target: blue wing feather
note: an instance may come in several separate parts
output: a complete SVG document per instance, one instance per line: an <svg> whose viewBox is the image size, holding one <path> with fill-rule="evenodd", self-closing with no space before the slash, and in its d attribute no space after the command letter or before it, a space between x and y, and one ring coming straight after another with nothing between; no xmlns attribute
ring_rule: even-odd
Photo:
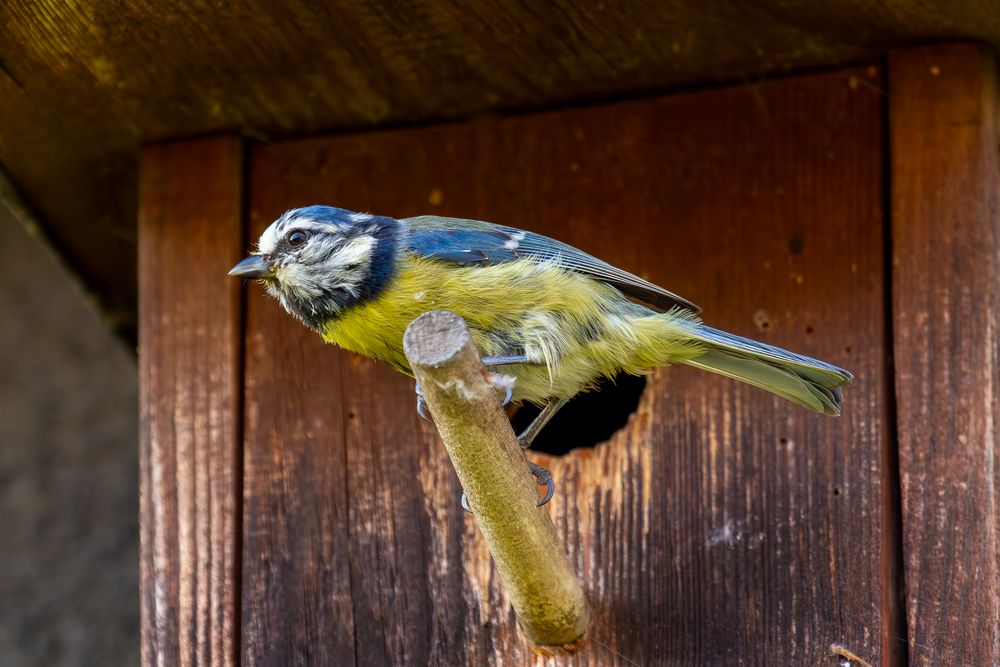
<svg viewBox="0 0 1000 667"><path fill-rule="evenodd" d="M401 220L408 227L407 246L410 251L424 257L465 266L488 265L505 262L527 257L551 261L560 266L589 276L617 287L624 293L663 310L679 307L698 313L700 309L689 301L641 278L617 268L569 245L535 233L481 221L433 216L420 216Z"/></svg>
<svg viewBox="0 0 1000 667"><path fill-rule="evenodd" d="M427 258L464 265L477 264L491 264L515 259L503 245L508 238L495 232L469 229L455 229L450 231L431 229L422 230L411 225L407 249Z"/></svg>

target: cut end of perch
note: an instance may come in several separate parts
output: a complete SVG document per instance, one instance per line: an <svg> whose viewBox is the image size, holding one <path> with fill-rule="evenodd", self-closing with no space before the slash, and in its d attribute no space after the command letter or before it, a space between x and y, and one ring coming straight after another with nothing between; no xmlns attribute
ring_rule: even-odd
<svg viewBox="0 0 1000 667"><path fill-rule="evenodd" d="M471 337L465 322L461 317L449 311L433 310L423 314L409 324L403 338L404 352L411 363L423 366L438 367L451 363L467 345L471 344Z"/></svg>
<svg viewBox="0 0 1000 667"><path fill-rule="evenodd" d="M551 658L561 656L576 654L590 642L589 634L585 634L575 640L561 645L553 645L539 644L529 641L528 645L534 654L541 657Z"/></svg>

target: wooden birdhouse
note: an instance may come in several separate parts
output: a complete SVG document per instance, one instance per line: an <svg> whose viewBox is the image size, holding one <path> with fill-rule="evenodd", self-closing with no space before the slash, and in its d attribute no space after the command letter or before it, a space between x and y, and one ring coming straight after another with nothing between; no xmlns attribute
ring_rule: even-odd
<svg viewBox="0 0 1000 667"><path fill-rule="evenodd" d="M289 34L259 18L236 21L223 64L213 65L207 47L160 36L148 49L184 50L218 76L202 90L160 79L182 91L143 133L137 168L143 654L146 665L547 664L598 665L787 664L991 664L1000 658L994 636L1000 617L994 415L997 399L998 226L997 77L990 47L969 43L839 52L829 60L802 58L750 77L743 68L690 69L686 79L666 77L692 48L679 34L666 41L637 15L566 5L568 27L557 35L523 9L478 22L434 6L449 34L423 34L432 66L389 49L417 17L367 3L341 25L305 9ZM437 431L415 413L413 380L372 361L325 344L257 288L226 276L267 225L288 208L321 203L399 217L429 213L494 221L556 237L694 301L708 324L841 365L855 374L839 419L810 413L759 390L687 367L660 368L645 379L609 384L553 424L545 445L527 458L552 470L558 488L548 511L591 607L590 631L573 654L537 655L524 639L477 523L458 503L462 490ZM543 33L580 49L559 46L513 51ZM309 59L279 39L306 45L330 42ZM140 84L119 70L124 91ZM589 43L573 29L608 38Z"/></svg>

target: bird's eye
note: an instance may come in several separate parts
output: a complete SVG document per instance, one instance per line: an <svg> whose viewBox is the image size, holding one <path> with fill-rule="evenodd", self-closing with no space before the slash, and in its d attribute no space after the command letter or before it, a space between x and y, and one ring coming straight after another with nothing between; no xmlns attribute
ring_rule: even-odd
<svg viewBox="0 0 1000 667"><path fill-rule="evenodd" d="M286 235L286 239L289 244L294 247L300 246L307 240L308 236L306 232L299 230L293 230Z"/></svg>

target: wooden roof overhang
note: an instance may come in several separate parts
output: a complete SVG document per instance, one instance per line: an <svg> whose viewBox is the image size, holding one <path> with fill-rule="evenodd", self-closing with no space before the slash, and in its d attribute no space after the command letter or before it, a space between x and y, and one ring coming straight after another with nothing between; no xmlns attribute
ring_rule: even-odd
<svg viewBox="0 0 1000 667"><path fill-rule="evenodd" d="M50 0L0 4L0 196L22 219L32 221L99 300L113 325L130 337L135 328L137 157L141 145L168 138L234 130L257 139L453 120L727 82L752 82L795 69L824 67L879 57L891 46L953 38L972 38L1000 44L1000 14L987 3L944 3L938 7L909 0L833 0L829 2L731 3L664 1L505 3L477 0L458 5L427 0L372 0L360 3L215 3L202 0L166 6L161 3L70 3Z"/></svg>

